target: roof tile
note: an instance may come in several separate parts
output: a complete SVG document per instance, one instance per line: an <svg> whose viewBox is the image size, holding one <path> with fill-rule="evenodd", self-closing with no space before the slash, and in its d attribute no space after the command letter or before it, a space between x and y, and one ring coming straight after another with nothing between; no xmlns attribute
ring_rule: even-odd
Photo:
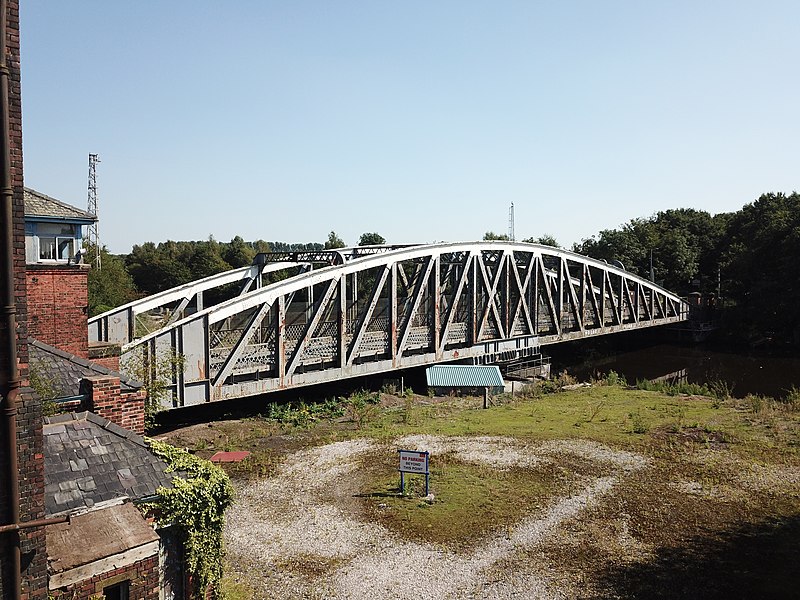
<svg viewBox="0 0 800 600"><path fill-rule="evenodd" d="M94 222L98 220L96 216L88 212L77 208L29 188L24 188L24 213L25 217L38 217L52 219L61 219L69 221L73 221Z"/></svg>
<svg viewBox="0 0 800 600"><path fill-rule="evenodd" d="M52 389L52 398L43 398L48 400L81 396L80 382L83 378L101 375L110 375L119 377L121 390L126 392L140 389L142 384L119 373L34 339L29 337L29 358L31 371L36 372L41 378L50 382ZM89 427L83 424L78 427Z"/></svg>
<svg viewBox="0 0 800 600"><path fill-rule="evenodd" d="M105 500L128 497L136 500L154 495L159 487L171 487L173 473L167 474L167 464L151 452L142 438L125 430L90 412L83 412L45 418L44 433L46 512L48 516L65 513L75 509L90 507ZM61 435L52 435L53 430L63 431ZM54 451L55 445L60 445L62 450Z"/></svg>

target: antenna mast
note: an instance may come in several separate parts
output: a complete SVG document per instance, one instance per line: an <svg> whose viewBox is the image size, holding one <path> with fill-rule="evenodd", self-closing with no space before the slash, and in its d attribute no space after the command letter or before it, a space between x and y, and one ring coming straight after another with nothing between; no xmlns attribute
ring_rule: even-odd
<svg viewBox="0 0 800 600"><path fill-rule="evenodd" d="M88 212L97 218L98 216L96 166L100 161L99 155L89 153L89 160L88 191ZM101 246L99 232L99 221L96 221L88 226L88 235L89 243L94 246L95 252L94 263L97 269L101 271Z"/></svg>
<svg viewBox="0 0 800 600"><path fill-rule="evenodd" d="M515 241L514 220L514 203L512 202L509 209L508 228L508 237L510 241Z"/></svg>

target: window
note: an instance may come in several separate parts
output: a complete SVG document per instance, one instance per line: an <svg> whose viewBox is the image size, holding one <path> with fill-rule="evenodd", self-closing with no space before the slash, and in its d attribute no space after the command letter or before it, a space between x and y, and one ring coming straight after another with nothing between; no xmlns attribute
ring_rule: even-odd
<svg viewBox="0 0 800 600"><path fill-rule="evenodd" d="M129 600L129 587L130 581L126 580L114 585L103 588L103 595L106 600Z"/></svg>
<svg viewBox="0 0 800 600"><path fill-rule="evenodd" d="M39 256L39 260L62 261L68 261L74 258L75 254L76 240L76 226L72 224L39 223L36 227L36 234L38 238Z"/></svg>

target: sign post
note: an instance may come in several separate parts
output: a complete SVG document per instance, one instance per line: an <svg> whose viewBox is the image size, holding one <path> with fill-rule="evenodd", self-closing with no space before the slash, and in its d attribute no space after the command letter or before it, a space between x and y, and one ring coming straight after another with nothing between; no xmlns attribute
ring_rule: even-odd
<svg viewBox="0 0 800 600"><path fill-rule="evenodd" d="M429 452L422 452L398 449L399 457L400 487L401 495L405 492L404 482L404 477L405 473L418 474L425 474L425 496L429 496Z"/></svg>

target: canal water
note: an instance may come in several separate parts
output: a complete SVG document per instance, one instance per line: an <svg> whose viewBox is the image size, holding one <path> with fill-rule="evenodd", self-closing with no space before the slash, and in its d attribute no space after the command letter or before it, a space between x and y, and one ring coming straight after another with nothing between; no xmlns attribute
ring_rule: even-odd
<svg viewBox="0 0 800 600"><path fill-rule="evenodd" d="M613 371L624 376L630 384L640 379L656 380L661 379L674 383L683 382L702 384L725 381L734 397L742 397L752 393L781 399L791 387L800 388L800 357L786 357L748 354L725 351L701 345L683 345L664 343L635 343L625 346L601 345L588 348L557 351L552 355L553 375L564 369L581 381L596 377L601 377Z"/></svg>

